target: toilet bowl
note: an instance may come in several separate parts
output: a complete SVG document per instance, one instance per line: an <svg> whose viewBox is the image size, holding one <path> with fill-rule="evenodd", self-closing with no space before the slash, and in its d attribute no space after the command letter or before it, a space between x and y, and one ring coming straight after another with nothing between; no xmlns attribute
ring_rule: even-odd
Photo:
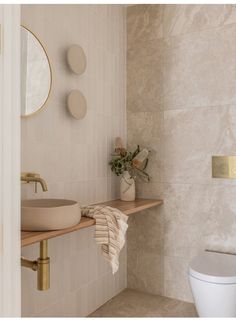
<svg viewBox="0 0 236 321"><path fill-rule="evenodd" d="M236 317L236 255L225 254L213 252L205 252L191 260L189 267L189 278L192 291L197 311L200 317Z"/></svg>

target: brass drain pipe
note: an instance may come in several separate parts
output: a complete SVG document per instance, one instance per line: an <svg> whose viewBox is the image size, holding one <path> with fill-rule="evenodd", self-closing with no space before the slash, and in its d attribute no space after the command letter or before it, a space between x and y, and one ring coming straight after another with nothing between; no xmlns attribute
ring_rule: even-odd
<svg viewBox="0 0 236 321"><path fill-rule="evenodd" d="M37 271L37 289L41 291L49 290L50 286L50 259L48 256L48 240L44 240L40 242L40 257L36 260L34 261L28 260L22 257L21 260L21 266L29 268L33 270L33 271Z"/></svg>

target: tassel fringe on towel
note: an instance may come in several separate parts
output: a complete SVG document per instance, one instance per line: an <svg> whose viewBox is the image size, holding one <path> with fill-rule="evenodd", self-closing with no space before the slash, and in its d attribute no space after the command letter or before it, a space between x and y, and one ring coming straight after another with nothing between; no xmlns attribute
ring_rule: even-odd
<svg viewBox="0 0 236 321"><path fill-rule="evenodd" d="M119 254L125 243L125 236L128 226L127 221L128 217L119 210L108 206L97 205L91 206L82 207L82 216L83 216L95 219L96 223L95 228L95 234L94 236L97 243L101 245L103 255L110 264L111 265L113 274L116 273L119 267Z"/></svg>

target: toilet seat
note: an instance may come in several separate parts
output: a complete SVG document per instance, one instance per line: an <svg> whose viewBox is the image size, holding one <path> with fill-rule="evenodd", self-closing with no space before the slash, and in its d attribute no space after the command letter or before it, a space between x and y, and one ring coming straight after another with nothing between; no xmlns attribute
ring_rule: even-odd
<svg viewBox="0 0 236 321"><path fill-rule="evenodd" d="M205 252L200 255L196 257L190 262L189 267L189 275L193 277L202 281L219 284L236 284L236 255L226 254L214 252Z"/></svg>

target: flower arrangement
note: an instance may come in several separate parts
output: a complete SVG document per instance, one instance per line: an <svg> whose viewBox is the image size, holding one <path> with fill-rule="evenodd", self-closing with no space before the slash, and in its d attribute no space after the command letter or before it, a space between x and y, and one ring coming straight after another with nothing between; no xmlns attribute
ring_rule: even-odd
<svg viewBox="0 0 236 321"><path fill-rule="evenodd" d="M112 171L118 176L122 175L126 171L129 173L130 177L134 179L138 177L148 182L151 178L149 174L145 170L148 164L148 160L149 150L145 149L140 150L139 144L134 151L127 151L123 146L121 138L117 136L115 144L115 151L112 155L112 159L109 163Z"/></svg>

